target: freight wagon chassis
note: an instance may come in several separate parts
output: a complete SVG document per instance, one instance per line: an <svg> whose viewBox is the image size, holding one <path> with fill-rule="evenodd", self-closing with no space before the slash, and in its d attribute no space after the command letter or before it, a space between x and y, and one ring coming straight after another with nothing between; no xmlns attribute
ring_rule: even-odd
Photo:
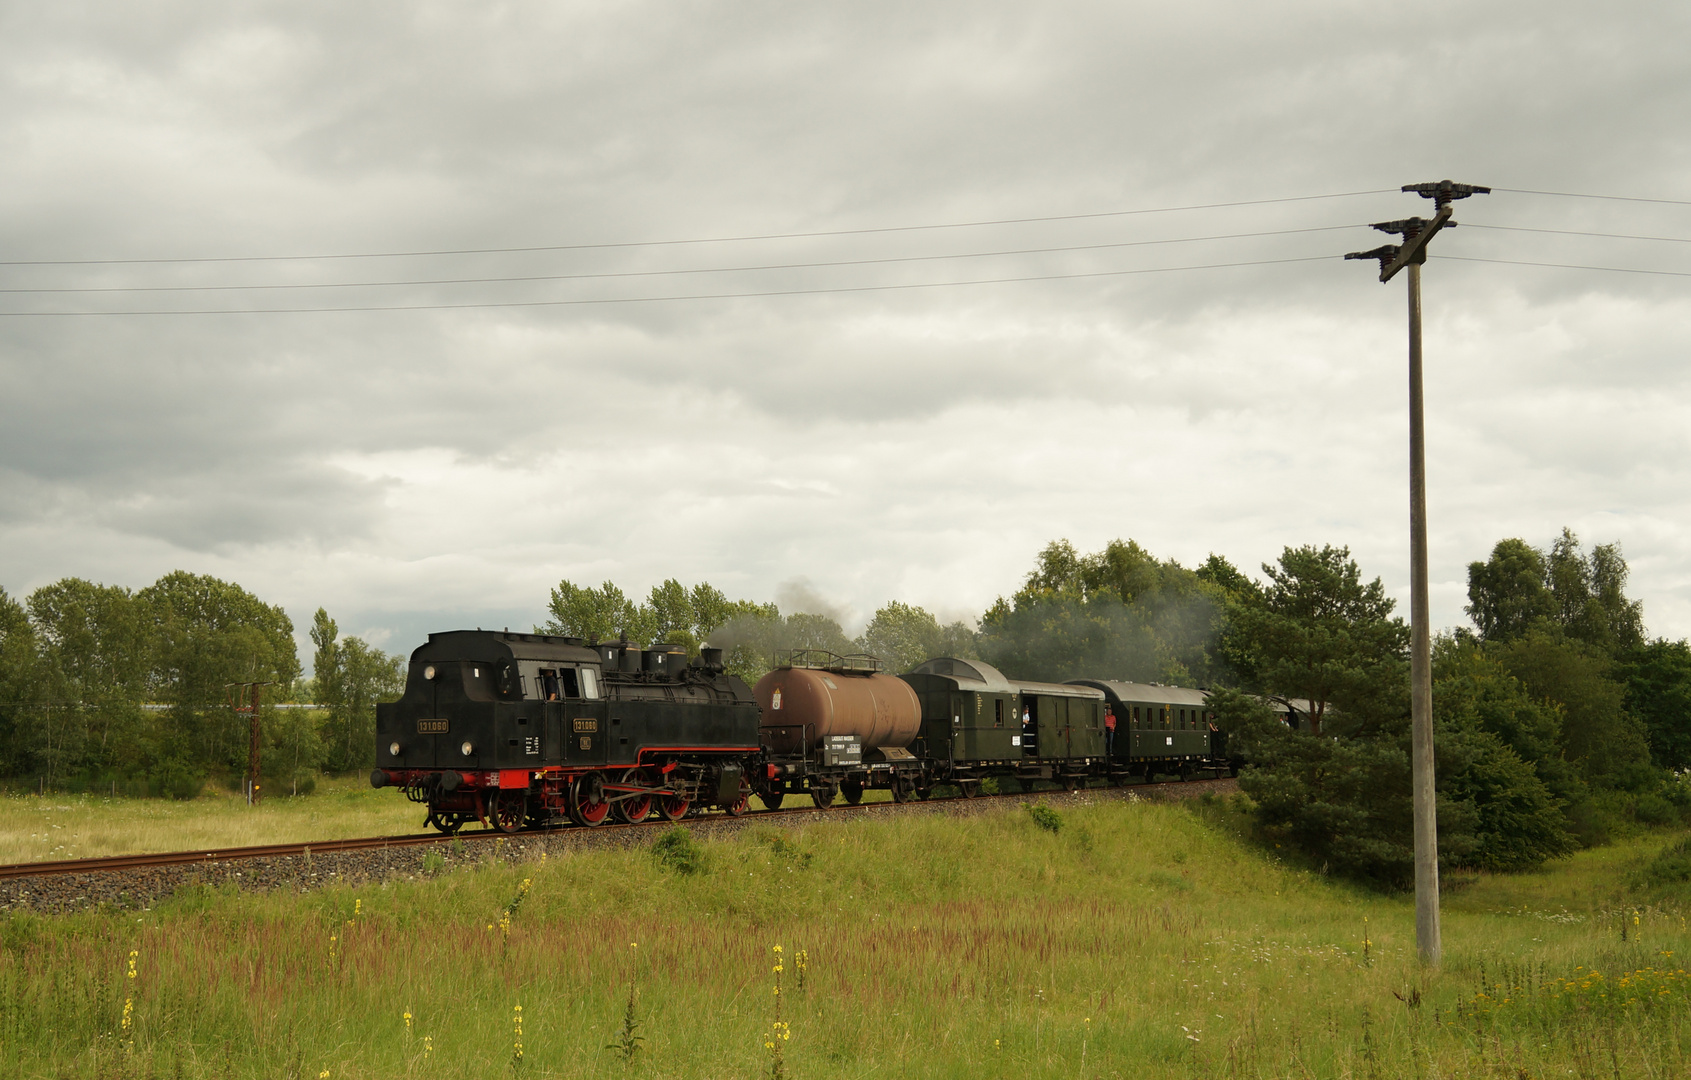
<svg viewBox="0 0 1691 1080"><path fill-rule="evenodd" d="M918 761L828 766L801 759L765 763L753 788L768 809L778 809L788 794L808 794L817 808L828 809L842 796L847 805L859 805L866 790L889 789L895 802L930 798L934 781Z"/></svg>

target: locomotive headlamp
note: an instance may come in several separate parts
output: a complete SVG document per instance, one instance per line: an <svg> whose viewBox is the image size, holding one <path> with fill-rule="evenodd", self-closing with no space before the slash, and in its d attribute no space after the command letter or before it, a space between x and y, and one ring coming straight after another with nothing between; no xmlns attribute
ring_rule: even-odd
<svg viewBox="0 0 1691 1080"><path fill-rule="evenodd" d="M463 756L470 756L474 750L473 744L469 741L466 741L461 744L461 752Z"/></svg>
<svg viewBox="0 0 1691 1080"><path fill-rule="evenodd" d="M391 755L396 757L400 755L401 749L401 744L396 741L391 743L389 749Z"/></svg>
<svg viewBox="0 0 1691 1080"><path fill-rule="evenodd" d="M426 680L434 680L437 671L433 665L429 665L424 668L423 675Z"/></svg>

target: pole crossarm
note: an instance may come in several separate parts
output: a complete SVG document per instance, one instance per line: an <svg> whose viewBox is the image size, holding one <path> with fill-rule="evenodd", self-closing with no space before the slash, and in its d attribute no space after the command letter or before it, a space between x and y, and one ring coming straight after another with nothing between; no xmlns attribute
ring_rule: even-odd
<svg viewBox="0 0 1691 1080"><path fill-rule="evenodd" d="M1492 189L1486 186L1455 182L1447 179L1442 181L1403 185L1401 191L1408 193L1416 193L1435 201L1435 207L1442 210L1453 200L1466 198L1474 194L1490 194Z"/></svg>
<svg viewBox="0 0 1691 1080"><path fill-rule="evenodd" d="M1442 206L1431 221L1417 217L1397 221L1378 223L1371 227L1381 231L1396 233L1404 237L1404 243L1400 246L1397 254L1389 263L1382 258L1381 283L1389 282L1403 267L1412 263L1419 265L1425 262L1427 245L1438 232L1447 226L1454 227L1457 223L1451 220L1452 211L1449 206Z"/></svg>

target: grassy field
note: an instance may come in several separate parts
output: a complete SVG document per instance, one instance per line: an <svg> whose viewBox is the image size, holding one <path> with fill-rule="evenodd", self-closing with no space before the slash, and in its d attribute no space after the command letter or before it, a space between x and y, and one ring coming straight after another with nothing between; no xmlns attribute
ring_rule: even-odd
<svg viewBox="0 0 1691 1080"><path fill-rule="evenodd" d="M1446 896L1444 968L1426 973L1413 958L1413 906L1290 868L1240 838L1240 817L1224 804L1081 803L1053 796L1062 820L1054 832L1020 809L973 818L829 819L699 844L703 869L685 874L647 849L587 851L533 865L488 864L376 886L292 894L192 893L151 911L8 918L0 927L0 1067L9 1075L65 1077L754 1077L991 1077L1555 1077L1653 1078L1687 1075L1691 978L1676 965L1691 940L1677 899L1628 894L1627 878L1668 836L1584 853L1541 874L1464 880Z"/></svg>
<svg viewBox="0 0 1691 1080"><path fill-rule="evenodd" d="M212 790L191 801L81 795L8 794L0 797L0 864L100 856L414 833L422 831L423 811L394 790L374 790L363 776L320 781L316 793L298 797L279 796L263 799L256 808L247 807L241 795Z"/></svg>
<svg viewBox="0 0 1691 1080"><path fill-rule="evenodd" d="M0 794L0 864L58 860L112 855L234 847L424 832L424 810L393 789L373 790L364 776L322 779L313 795L294 797L281 795L261 800L257 808L247 807L240 795L211 789L190 801L81 795ZM866 791L864 802L889 801L888 791ZM809 797L789 799L788 806L810 806Z"/></svg>

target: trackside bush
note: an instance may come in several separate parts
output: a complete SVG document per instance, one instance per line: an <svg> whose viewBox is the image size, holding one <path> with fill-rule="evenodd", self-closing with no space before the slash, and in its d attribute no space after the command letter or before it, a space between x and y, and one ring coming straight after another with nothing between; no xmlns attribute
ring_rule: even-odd
<svg viewBox="0 0 1691 1080"><path fill-rule="evenodd" d="M1064 823L1062 815L1054 809L1043 803L1033 804L1022 804L1030 817L1039 827L1054 833L1060 832Z"/></svg>
<svg viewBox="0 0 1691 1080"><path fill-rule="evenodd" d="M676 825L664 831L652 844L651 852L659 866L683 875L690 875L702 872L705 868L706 856L704 848L694 838L689 830L682 826Z"/></svg>
<svg viewBox="0 0 1691 1080"><path fill-rule="evenodd" d="M1680 884L1691 880L1691 835L1663 849L1639 874L1644 884L1659 886Z"/></svg>

